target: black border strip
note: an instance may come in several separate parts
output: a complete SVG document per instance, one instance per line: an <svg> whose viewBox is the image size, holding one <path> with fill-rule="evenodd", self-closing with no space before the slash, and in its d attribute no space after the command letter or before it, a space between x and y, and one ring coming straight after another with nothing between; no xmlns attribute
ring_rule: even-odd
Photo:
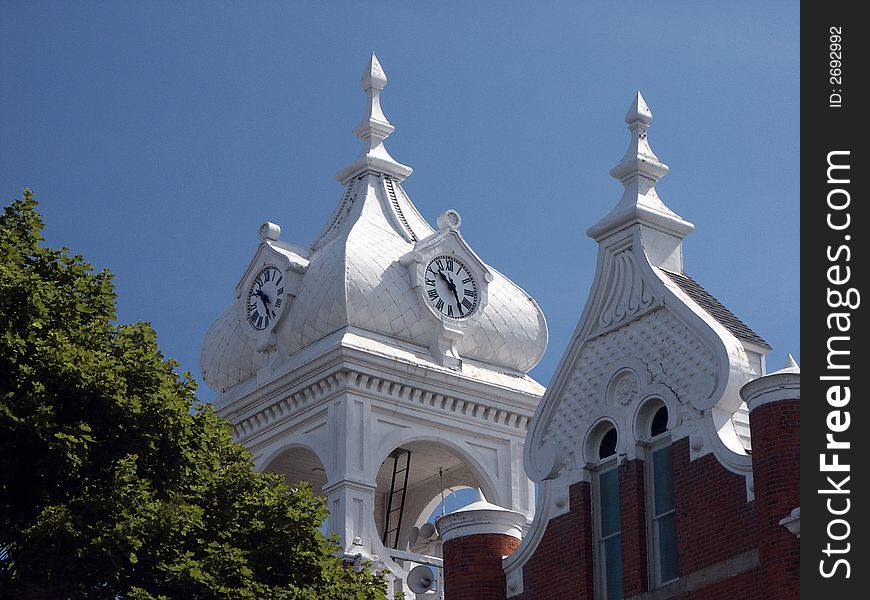
<svg viewBox="0 0 870 600"><path fill-rule="evenodd" d="M866 599L870 574L870 536L865 525L870 505L865 490L870 489L870 471L867 466L870 449L870 419L866 382L860 360L867 354L861 351L870 340L862 302L870 302L870 296L865 295L867 262L857 258L865 255L870 226L862 210L867 198L867 154L868 106L866 95L859 88L866 88L867 56L867 23L856 14L859 3L840 2L803 2L801 8L801 366L801 596L807 598ZM834 454L839 465L849 464L849 471L824 471L820 465L821 454L829 464L835 462ZM826 448L828 433L850 448ZM832 432L831 427L843 430L847 411L849 424L844 431ZM848 386L850 397L848 403L842 401ZM840 511L849 506L849 511L835 516L831 511ZM840 167L828 172L829 161ZM849 493L837 493L837 486ZM848 316L830 317L835 313Z"/></svg>

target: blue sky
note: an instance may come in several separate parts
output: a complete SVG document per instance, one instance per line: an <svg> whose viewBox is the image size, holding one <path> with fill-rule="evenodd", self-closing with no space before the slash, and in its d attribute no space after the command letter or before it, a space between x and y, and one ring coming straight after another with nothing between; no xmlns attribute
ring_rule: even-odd
<svg viewBox="0 0 870 600"><path fill-rule="evenodd" d="M389 79L381 104L397 130L386 143L392 156L416 170L403 186L430 223L447 207L462 213L463 234L481 257L527 290L543 308L551 331L548 351L532 375L547 385L578 320L594 273L597 246L583 232L616 205L622 188L607 172L622 158L629 137L622 119L636 89L642 91L652 111L651 146L672 171L656 187L667 205L697 227L684 243L685 269L773 346L767 368L780 369L787 353L799 356L799 24L797 2L480 2L401 3L397 2L0 2L0 197L5 205L29 185L41 203L49 245L66 245L116 276L120 322L151 321L163 350L198 378L200 343L209 324L233 298L232 290L257 246L257 228L265 219L280 223L286 241L307 245L315 236L343 191L333 176L358 155L360 142L351 133L364 112L359 76L374 49ZM209 401L215 394L203 385L199 397Z"/></svg>

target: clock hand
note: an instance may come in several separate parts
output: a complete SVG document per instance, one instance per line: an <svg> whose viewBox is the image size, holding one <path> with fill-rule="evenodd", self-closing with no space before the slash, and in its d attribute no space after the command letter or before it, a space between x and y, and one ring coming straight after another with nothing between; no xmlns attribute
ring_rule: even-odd
<svg viewBox="0 0 870 600"><path fill-rule="evenodd" d="M451 290L456 300L458 308L459 307L460 307L460 311L462 311L459 297L457 291L456 287L454 284L451 288Z"/></svg>
<svg viewBox="0 0 870 600"><path fill-rule="evenodd" d="M439 274L443 280L447 283L449 291L456 292L456 288L455 284L452 279L449 275L445 275L443 272L439 271Z"/></svg>
<svg viewBox="0 0 870 600"><path fill-rule="evenodd" d="M448 288L453 294L456 300L458 308L459 306L462 313L462 310L460 304L460 300L457 292L457 288L451 277L447 275L445 280L446 280L448 284Z"/></svg>
<svg viewBox="0 0 870 600"><path fill-rule="evenodd" d="M268 296L261 290L257 290L257 294L259 297L266 313L266 315L272 318L276 315L274 313L269 306L270 302Z"/></svg>

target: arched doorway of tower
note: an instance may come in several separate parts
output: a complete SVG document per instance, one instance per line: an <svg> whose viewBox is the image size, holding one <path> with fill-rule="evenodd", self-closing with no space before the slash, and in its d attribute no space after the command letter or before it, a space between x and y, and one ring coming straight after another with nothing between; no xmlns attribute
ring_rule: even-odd
<svg viewBox="0 0 870 600"><path fill-rule="evenodd" d="M283 449L265 463L263 471L277 473L283 476L286 483L291 486L303 481L309 484L315 496L324 496L323 489L327 482L327 474L323 464L318 455L312 450L303 446L296 445ZM321 528L324 533L328 532L329 517L328 515Z"/></svg>
<svg viewBox="0 0 870 600"><path fill-rule="evenodd" d="M376 478L375 522L380 539L386 549L415 552L425 547L440 556L437 546L423 544L414 529L440 516L443 502L444 512L451 512L475 500L478 488L489 498L493 492L491 482L469 456L462 456L460 450L440 441L418 440L401 444L390 452L381 465Z"/></svg>

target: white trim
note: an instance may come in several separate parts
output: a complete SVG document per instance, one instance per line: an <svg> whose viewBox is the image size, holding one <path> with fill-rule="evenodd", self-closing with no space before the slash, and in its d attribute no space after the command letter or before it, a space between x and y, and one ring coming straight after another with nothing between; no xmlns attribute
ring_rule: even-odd
<svg viewBox="0 0 870 600"><path fill-rule="evenodd" d="M751 381L741 388L740 393L749 408L750 413L756 409L767 404L784 400L800 400L800 372L790 373L777 372Z"/></svg>
<svg viewBox="0 0 870 600"><path fill-rule="evenodd" d="M435 522L440 534L442 543L472 535L487 534L494 534L510 536L518 539L522 539L522 530L526 523L526 517L520 513L498 507L490 509L461 510L439 517Z"/></svg>

